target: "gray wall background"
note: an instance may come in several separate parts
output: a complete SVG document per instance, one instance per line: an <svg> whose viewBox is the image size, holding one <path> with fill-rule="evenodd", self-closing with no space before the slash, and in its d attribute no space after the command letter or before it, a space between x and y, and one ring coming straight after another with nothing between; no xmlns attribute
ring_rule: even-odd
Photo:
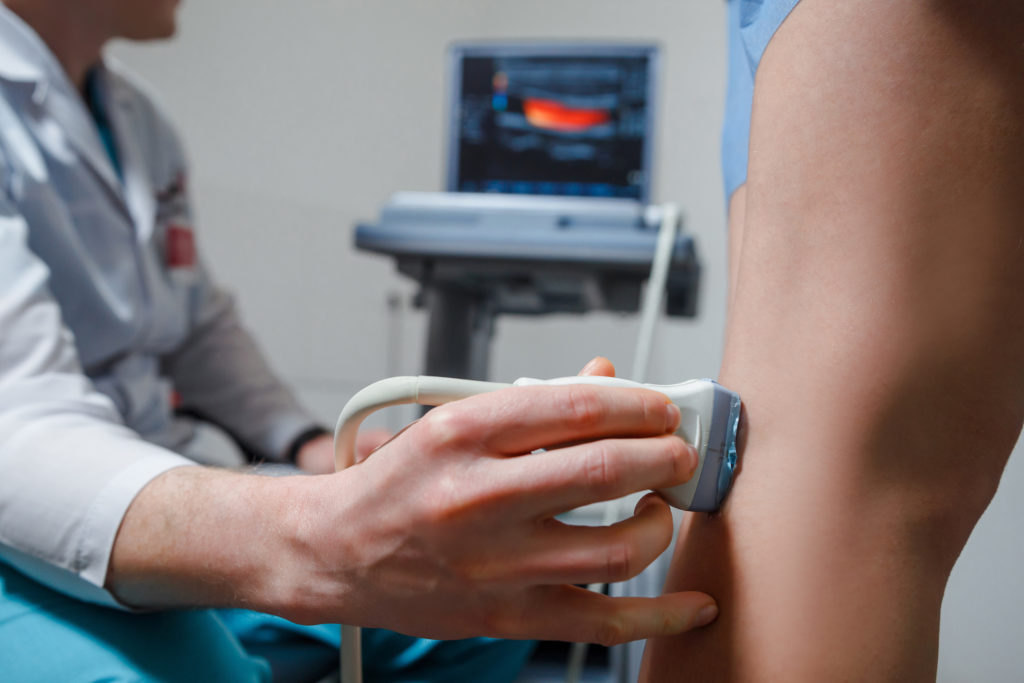
<svg viewBox="0 0 1024 683"><path fill-rule="evenodd" d="M112 52L153 84L186 140L193 166L190 181L197 206L200 249L220 280L237 294L243 313L277 370L324 421L331 424L349 394L385 375L418 373L424 346L425 316L408 305L414 286L396 275L388 259L355 252L352 246L352 225L376 217L380 204L395 190L437 190L443 185L444 49L453 40L497 38L604 38L660 42L663 49L657 155L655 161L655 201L678 201L704 261L700 317L694 321L661 321L648 378L659 383L718 374L725 304L725 221L717 150L725 82L724 2L573 0L194 0L182 6L179 37L157 45L116 44ZM1018 522L1024 473L1019 452L1008 468L1000 492L972 538L951 579L943 612L940 681L1024 681L1024 582L1019 566L1024 560L1024 531ZM593 355L607 355L628 373L638 326L636 317L596 314L529 319L507 317L499 320L492 357L494 379L572 374ZM403 303L390 313L386 300L397 295ZM392 426L405 415L391 413Z"/></svg>

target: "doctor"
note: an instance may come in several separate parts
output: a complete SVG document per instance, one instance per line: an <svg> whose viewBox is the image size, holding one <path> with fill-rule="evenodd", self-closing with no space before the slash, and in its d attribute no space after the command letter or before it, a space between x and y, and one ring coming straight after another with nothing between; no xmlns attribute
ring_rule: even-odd
<svg viewBox="0 0 1024 683"><path fill-rule="evenodd" d="M644 498L633 517L610 528L572 528L552 516L577 505L686 481L697 463L693 451L673 435L679 412L656 392L575 387L520 388L450 404L416 423L366 462L330 476L269 478L204 467L194 422L179 416L179 406L223 426L257 457L297 461L314 472L328 469L330 441L269 370L225 295L213 284L197 252L187 192L187 171L176 135L149 94L100 52L113 36L142 40L166 37L175 31L176 0L5 0L0 15L0 660L10 680L142 679L266 680L269 667L242 647L274 657L297 642L318 642L332 664L339 629L295 625L343 622L438 638L485 636L615 642L686 630L712 621L717 611L709 595L687 591L647 600L606 598L571 585L632 577L669 544L672 516L657 496ZM377 631L368 638L370 665L381 680L513 680L530 647L521 643L478 640L439 644ZM153 611L181 607L244 607L255 612ZM587 371L610 373L607 362L598 360ZM274 673L296 681L300 674L278 668Z"/></svg>

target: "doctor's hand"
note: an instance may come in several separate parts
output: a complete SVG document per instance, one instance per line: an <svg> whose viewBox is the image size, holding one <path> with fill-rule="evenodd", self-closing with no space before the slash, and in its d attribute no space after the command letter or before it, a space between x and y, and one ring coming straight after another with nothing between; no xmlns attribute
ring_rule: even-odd
<svg viewBox="0 0 1024 683"><path fill-rule="evenodd" d="M336 474L307 480L315 486L296 505L307 511L300 534L295 540L304 590L281 615L298 622L339 621L434 638L481 636L586 641L608 644L684 631L714 619L714 601L704 593L684 592L653 598L611 598L573 585L624 580L637 574L669 546L673 521L667 504L654 493L639 501L633 516L609 527L576 527L559 522L554 515L584 505L648 489L674 486L688 480L696 466L697 454L674 433L680 413L662 394L647 390L578 385L515 387L437 407L363 462ZM598 360L588 373L610 374L610 364Z"/></svg>
<svg viewBox="0 0 1024 683"><path fill-rule="evenodd" d="M671 487L687 480L695 470L696 453L674 434L680 413L661 393L643 389L569 385L516 387L439 406L362 462L335 474L311 477L268 477L195 466L173 468L154 478L131 502L115 540L105 585L124 604L146 608L220 606L250 608L307 623L337 622L380 627L433 638L487 636L614 643L676 633L710 622L716 614L713 600L704 593L682 592L651 598L611 598L574 585L623 580L636 575L669 545L673 524L667 504L654 493L640 500L632 517L609 527L574 527L556 520L555 515L579 506L653 488ZM610 364L600 359L586 368L587 374L610 374Z"/></svg>

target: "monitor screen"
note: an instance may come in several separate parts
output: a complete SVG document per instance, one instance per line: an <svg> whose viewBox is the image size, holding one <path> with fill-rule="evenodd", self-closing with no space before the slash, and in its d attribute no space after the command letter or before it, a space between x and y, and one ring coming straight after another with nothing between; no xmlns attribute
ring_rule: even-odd
<svg viewBox="0 0 1024 683"><path fill-rule="evenodd" d="M459 46L453 47L451 143L448 187L449 191L628 198L647 201L649 193L650 145L652 136L655 47L651 46L570 44L550 45Z"/></svg>

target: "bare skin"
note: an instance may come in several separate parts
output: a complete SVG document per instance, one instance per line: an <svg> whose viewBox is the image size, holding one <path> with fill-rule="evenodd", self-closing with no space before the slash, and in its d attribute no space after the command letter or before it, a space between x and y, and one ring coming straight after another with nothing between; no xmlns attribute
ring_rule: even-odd
<svg viewBox="0 0 1024 683"><path fill-rule="evenodd" d="M1024 7L1014 2L909 2L804 0L782 26L763 57L756 81L747 185L732 198L731 219L735 279L721 380L744 398L746 421L741 473L721 515L687 517L666 591L695 586L716 596L723 613L709 629L649 642L643 681L915 681L935 678L940 605L949 571L996 487L1024 419L1024 52Z"/></svg>

